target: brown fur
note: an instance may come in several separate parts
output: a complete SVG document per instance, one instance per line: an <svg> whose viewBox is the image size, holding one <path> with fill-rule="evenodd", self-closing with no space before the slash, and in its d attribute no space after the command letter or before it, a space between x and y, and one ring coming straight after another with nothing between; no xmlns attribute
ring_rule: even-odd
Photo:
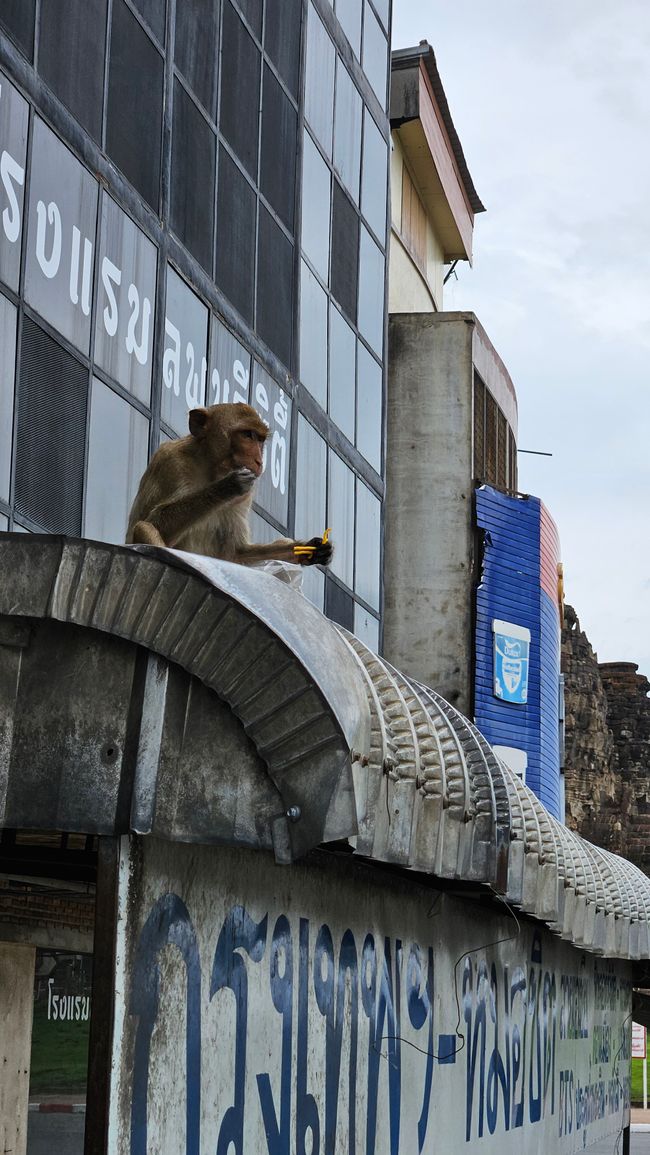
<svg viewBox="0 0 650 1155"><path fill-rule="evenodd" d="M253 408L237 402L192 410L189 416L190 436L162 445L155 454L143 476L129 516L127 542L165 546L245 564L274 559L309 564L330 564L332 549L315 538L308 543L297 543L285 538L266 545L251 544L248 521L255 479L262 473L262 450L269 430ZM315 546L310 557L296 557L293 551L296 544Z"/></svg>

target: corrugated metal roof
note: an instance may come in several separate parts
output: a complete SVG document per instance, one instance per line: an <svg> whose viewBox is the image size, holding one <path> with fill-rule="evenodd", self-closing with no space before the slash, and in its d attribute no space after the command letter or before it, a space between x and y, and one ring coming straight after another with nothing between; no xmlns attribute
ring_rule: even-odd
<svg viewBox="0 0 650 1155"><path fill-rule="evenodd" d="M474 213L478 213L486 211L476 191L452 117L437 66L434 50L426 41L421 41L418 46L393 51L391 55L391 69L401 69L410 67L422 60L426 69L444 124L467 198Z"/></svg>
<svg viewBox="0 0 650 1155"><path fill-rule="evenodd" d="M289 862L315 845L345 839L363 857L443 879L483 883L578 947L608 956L634 959L650 955L650 880L627 861L588 843L551 816L539 800L495 754L479 730L433 690L406 677L276 579L242 567L172 551L0 533L0 722L0 825L107 833L153 833L162 838L275 848L278 859Z"/></svg>

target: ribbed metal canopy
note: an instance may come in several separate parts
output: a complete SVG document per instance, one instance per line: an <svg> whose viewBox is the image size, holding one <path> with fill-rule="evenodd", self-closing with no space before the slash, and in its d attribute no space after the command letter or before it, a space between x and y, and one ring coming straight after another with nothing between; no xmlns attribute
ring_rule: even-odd
<svg viewBox="0 0 650 1155"><path fill-rule="evenodd" d="M4 533L0 543L0 826L107 834L134 832L176 840L273 848L279 861L291 862L315 846L344 840L363 857L441 879L486 885L578 947L611 957L638 958L650 956L650 880L626 860L593 846L559 823L496 755L474 725L435 692L400 673L353 636L327 620L299 594L269 574L176 551Z"/></svg>

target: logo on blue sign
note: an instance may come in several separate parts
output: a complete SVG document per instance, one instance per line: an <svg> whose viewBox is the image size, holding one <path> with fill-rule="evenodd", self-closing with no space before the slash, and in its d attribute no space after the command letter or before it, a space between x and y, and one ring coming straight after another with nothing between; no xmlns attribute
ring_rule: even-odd
<svg viewBox="0 0 650 1155"><path fill-rule="evenodd" d="M530 638L530 631L525 627L495 619L492 623L494 638L494 695L505 702L523 704L527 702Z"/></svg>

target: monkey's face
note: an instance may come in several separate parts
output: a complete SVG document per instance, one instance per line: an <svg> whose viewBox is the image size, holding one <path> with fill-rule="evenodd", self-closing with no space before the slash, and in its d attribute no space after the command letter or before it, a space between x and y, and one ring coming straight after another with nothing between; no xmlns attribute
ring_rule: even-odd
<svg viewBox="0 0 650 1155"><path fill-rule="evenodd" d="M247 468L257 477L261 476L264 467L263 450L268 431L261 423L244 428L239 428L231 433L231 456L236 468Z"/></svg>
<svg viewBox="0 0 650 1155"><path fill-rule="evenodd" d="M223 476L232 469L247 468L258 478L264 470L263 449L268 433L268 427L253 408L243 403L223 403L206 408L202 407L189 411L189 433L200 442L211 459L217 476Z"/></svg>

